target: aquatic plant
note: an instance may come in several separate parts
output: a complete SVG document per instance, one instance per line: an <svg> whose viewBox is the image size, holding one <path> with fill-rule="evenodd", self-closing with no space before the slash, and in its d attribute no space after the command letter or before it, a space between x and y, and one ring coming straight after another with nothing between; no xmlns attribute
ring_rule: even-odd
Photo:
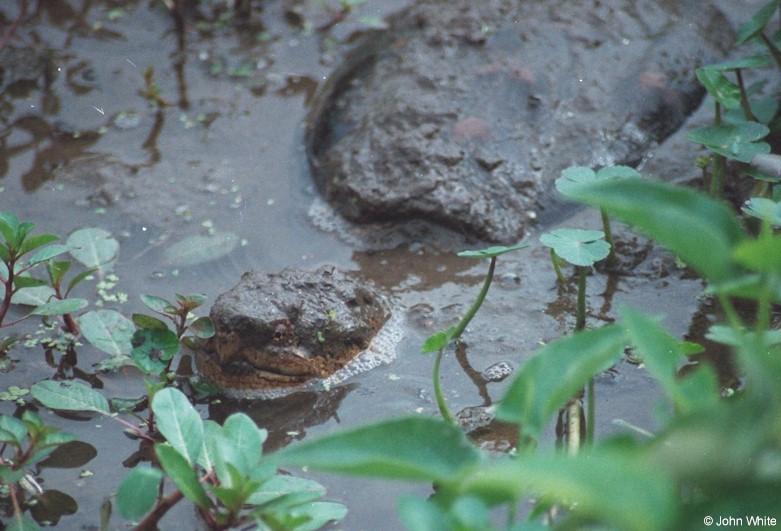
<svg viewBox="0 0 781 531"><path fill-rule="evenodd" d="M441 363L445 348L452 342L458 341L465 330L480 308L487 294L493 279L497 259L500 255L527 247L528 243L520 243L512 246L495 246L479 250L468 250L457 253L459 257L477 259L490 259L489 268L478 296L465 314L456 325L452 326L445 330L437 332L426 339L420 350L425 353L436 352L433 370L433 385L438 408L444 420L452 424L458 424L448 408L441 385L440 371Z"/></svg>
<svg viewBox="0 0 781 531"><path fill-rule="evenodd" d="M631 530L682 529L701 525L704 516L757 514L767 523L779 517L781 477L775 464L781 457L781 388L781 346L775 333L769 333L771 303L781 301L778 291L781 274L781 244L766 224L759 237L750 238L728 206L690 189L641 179L620 179L580 185L572 196L634 226L674 252L708 281L709 289L724 307L736 360L746 385L722 399L712 370L705 364L681 376L676 369L693 348L667 333L656 319L624 307L617 323L573 334L546 345L520 367L497 410L497 418L519 425L518 454L487 458L456 427L445 421L419 416L384 421L294 445L268 458L273 462L300 465L343 474L435 483L437 492L426 500L406 497L399 505L399 516L409 529L496 529L491 511L502 507L508 516L507 529L594 527L599 526ZM535 450L540 434L559 410L594 376L619 360L627 346L631 346L664 392L667 409L655 434L641 431L641 440L621 434L596 441L573 456ZM757 301L753 328L749 328L732 305L735 296ZM526 523L515 522L516 506L529 498L535 503ZM681 496L681 492L697 492L697 496Z"/></svg>
<svg viewBox="0 0 781 531"><path fill-rule="evenodd" d="M31 473L35 466L49 456L55 449L64 444L76 440L73 436L54 427L46 425L36 413L28 410L21 414L21 418L7 415L0 416L0 481L3 497L10 497L13 509L13 519L5 529L26 530L36 530L41 528L24 513L25 509L35 503L35 499L45 493ZM29 502L25 501L28 495L34 498Z"/></svg>

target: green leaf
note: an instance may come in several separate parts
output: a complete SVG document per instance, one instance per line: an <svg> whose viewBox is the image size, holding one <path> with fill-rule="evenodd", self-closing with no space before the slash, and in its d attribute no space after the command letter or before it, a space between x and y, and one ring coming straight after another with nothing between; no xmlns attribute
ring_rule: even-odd
<svg viewBox="0 0 781 531"><path fill-rule="evenodd" d="M47 282L41 279L33 278L33 277L21 275L14 277L14 287L17 289L31 288L33 287L48 286Z"/></svg>
<svg viewBox="0 0 781 531"><path fill-rule="evenodd" d="M777 235L769 235L753 240L748 240L741 243L736 247L733 255L736 261L754 271L767 273L774 272L777 274L781 273L781 236Z"/></svg>
<svg viewBox="0 0 781 531"><path fill-rule="evenodd" d="M227 460L243 475L249 476L258 463L262 454L262 446L267 436L266 430L260 429L250 417L243 413L234 413L225 420L222 430L224 436L230 441L233 451L232 458Z"/></svg>
<svg viewBox="0 0 781 531"><path fill-rule="evenodd" d="M54 300L43 305L36 307L31 313L31 315L49 316L62 315L75 312L86 307L88 304L87 300L79 298L69 298L71 299Z"/></svg>
<svg viewBox="0 0 781 531"><path fill-rule="evenodd" d="M193 464L197 462L203 443L203 423L199 414L181 391L173 388L166 388L157 392L152 401L152 409L155 414L159 432L163 435L171 446L184 457L188 463Z"/></svg>
<svg viewBox="0 0 781 531"><path fill-rule="evenodd" d="M525 435L536 439L555 413L562 407L595 375L607 369L621 358L625 343L624 332L617 325L610 325L596 330L589 330L556 340L535 353L519 370L497 411L497 419L520 424Z"/></svg>
<svg viewBox="0 0 781 531"><path fill-rule="evenodd" d="M731 327L723 325L712 325L706 334L706 338L714 342L735 347L742 347L746 341L754 341L756 336L755 332L751 331L744 331L742 336L737 334ZM763 333L763 339L767 345L774 345L781 344L781 330L765 330Z"/></svg>
<svg viewBox="0 0 781 531"><path fill-rule="evenodd" d="M347 474L397 479L436 481L455 476L465 467L480 460L480 453L466 438L461 429L434 418L420 417L407 417L387 421L342 432L294 445L273 455L276 459L289 464L307 466L317 469Z"/></svg>
<svg viewBox="0 0 781 531"><path fill-rule="evenodd" d="M181 295L176 293L176 298L182 307L186 307L191 310L196 308L200 306L207 300L207 296L204 294L197 293L199 294Z"/></svg>
<svg viewBox="0 0 781 531"><path fill-rule="evenodd" d="M18 256L21 256L40 247L59 239L59 237L53 234L43 233L27 238L19 250Z"/></svg>
<svg viewBox="0 0 781 531"><path fill-rule="evenodd" d="M295 531L315 531L320 529L330 522L337 522L343 519L347 515L348 509L343 504L332 502L324 502L316 501L297 506L292 508L287 511L290 516L294 518L306 517L308 521L301 525L295 526Z"/></svg>
<svg viewBox="0 0 781 531"><path fill-rule="evenodd" d="M565 504L573 515L604 524L608 527L628 531L645 531L649 529L672 529L677 505L677 488L659 467L655 467L634 455L626 455L622 452L595 449L584 451L576 456L539 453L523 455L514 460L503 458L465 474L462 480L451 488L458 493L475 495L484 501L492 503L519 499L524 496L533 495Z"/></svg>
<svg viewBox="0 0 781 531"><path fill-rule="evenodd" d="M19 226L19 220L15 215L9 212L0 212L0 234L2 234L8 247L15 248L15 243Z"/></svg>
<svg viewBox="0 0 781 531"><path fill-rule="evenodd" d="M192 467L189 461L175 449L167 444L160 443L155 445L155 452L162 468L186 498L202 509L209 509L211 505L211 501L202 485L200 483L196 472Z"/></svg>
<svg viewBox="0 0 781 531"><path fill-rule="evenodd" d="M97 228L83 228L72 233L67 240L66 244L71 247L70 254L87 268L101 268L117 258L119 251L119 242L111 236L109 232L103 229Z"/></svg>
<svg viewBox="0 0 781 531"><path fill-rule="evenodd" d="M637 229L649 235L678 255L685 262L710 280L716 282L732 278L737 268L732 258L732 248L745 237L737 218L725 204L688 188L642 179L629 179L600 182L578 188L576 200L606 209L610 215L632 224Z"/></svg>
<svg viewBox="0 0 781 531"><path fill-rule="evenodd" d="M179 340L174 332L167 328L163 329L155 328L156 329L143 328L135 331L131 341L133 347L131 356L137 367L147 374L159 375L167 367L169 361L179 352Z"/></svg>
<svg viewBox="0 0 781 531"><path fill-rule="evenodd" d="M28 261L28 265L32 265L44 262L69 251L69 247L65 245L55 244L40 249L34 253L30 257Z"/></svg>
<svg viewBox="0 0 781 531"><path fill-rule="evenodd" d="M436 352L446 347L451 340L455 331L455 327L451 327L446 330L438 331L427 338L421 348L421 351L425 353L432 352Z"/></svg>
<svg viewBox="0 0 781 531"><path fill-rule="evenodd" d="M26 288L15 293L12 298L12 303L15 304L30 306L39 306L43 305L56 296L54 289L48 286L41 286L37 287Z"/></svg>
<svg viewBox="0 0 781 531"><path fill-rule="evenodd" d="M2 430L3 434L0 439L3 443L9 443L15 446L20 447L23 443L27 435L27 430L24 423L14 417L7 415L2 415L0 418L0 430Z"/></svg>
<svg viewBox="0 0 781 531"><path fill-rule="evenodd" d="M238 245L239 239L235 234L228 232L222 232L207 236L199 235L190 236L166 248L163 253L163 260L168 266L183 267L190 266L218 259L232 252Z"/></svg>
<svg viewBox="0 0 781 531"><path fill-rule="evenodd" d="M160 297L142 294L140 298L144 305L153 311L158 313L175 314L176 312L176 307L170 302Z"/></svg>
<svg viewBox="0 0 781 531"><path fill-rule="evenodd" d="M689 140L704 145L710 149L728 158L748 163L758 154L766 154L770 152L770 146L766 143L756 141L766 136L769 132L768 126L754 122L744 122L739 124L702 127L691 130L688 134Z"/></svg>
<svg viewBox="0 0 781 531"><path fill-rule="evenodd" d="M416 497L407 496L400 499L398 505L398 513L401 521L407 530L412 531L449 531L453 528L446 514L440 507L433 503Z"/></svg>
<svg viewBox="0 0 781 531"><path fill-rule="evenodd" d="M159 330L169 330L167 324L159 319L148 315L135 313L136 314L132 314L132 320L136 327L140 329Z"/></svg>
<svg viewBox="0 0 781 531"><path fill-rule="evenodd" d="M102 394L88 386L76 381L61 381L45 380L34 384L31 388L31 393L33 397L46 407L57 410L74 411L91 411L107 415L111 414L108 402Z"/></svg>
<svg viewBox="0 0 781 531"><path fill-rule="evenodd" d="M574 265L581 266L591 266L596 262L608 256L610 249L610 244L603 240L605 234L601 231L576 229L557 229L551 232L543 234L540 238L541 244L553 248L557 256Z"/></svg>
<svg viewBox="0 0 781 531"><path fill-rule="evenodd" d="M148 513L156 503L160 484L164 474L158 469L143 464L133 469L126 475L117 492L117 504L120 514L128 520L138 520Z"/></svg>
<svg viewBox="0 0 781 531"><path fill-rule="evenodd" d="M68 271L72 265L70 261L52 261L47 262L47 271L49 275L52 285L59 285L61 282L64 276Z"/></svg>
<svg viewBox="0 0 781 531"><path fill-rule="evenodd" d="M641 356L648 371L661 385L667 394L673 401L680 412L687 413L699 407L709 406L714 404L719 398L718 390L715 385L707 388L707 382L693 395L689 392L690 388L681 382L689 378L682 380L677 377L678 366L685 356L680 342L671 336L651 318L628 308L623 308L620 312L622 323L626 328L629 339Z"/></svg>
<svg viewBox="0 0 781 531"><path fill-rule="evenodd" d="M510 246L494 246L479 250L468 250L462 251L457 254L459 257L470 258L476 258L480 259L485 258L491 258L499 256L503 254L528 247L528 243L523 242Z"/></svg>
<svg viewBox="0 0 781 531"><path fill-rule="evenodd" d="M12 517L7 523L6 531L41 531L41 529L34 520L25 514Z"/></svg>
<svg viewBox="0 0 781 531"><path fill-rule="evenodd" d="M291 493L300 492L307 492L322 496L326 493L326 488L316 481L289 475L277 474L263 483L259 489L249 497L248 503L255 505L264 504L272 500Z"/></svg>
<svg viewBox="0 0 781 531"><path fill-rule="evenodd" d="M131 341L134 331L134 324L115 310L98 310L88 312L81 316L78 321L83 335L96 348L113 356L129 355L133 349Z"/></svg>
<svg viewBox="0 0 781 531"><path fill-rule="evenodd" d="M749 104L756 121L769 127L779 108L779 101L773 98L756 98L750 100ZM725 121L732 124L748 123L742 108L728 110L722 115Z"/></svg>
<svg viewBox="0 0 781 531"><path fill-rule="evenodd" d="M763 68L771 65L770 58L765 54L758 54L737 59L725 61L704 66L699 70L706 70L723 71L739 69L758 68Z"/></svg>
<svg viewBox="0 0 781 531"><path fill-rule="evenodd" d="M781 226L781 202L777 202L767 198L761 197L751 197L741 209L747 214L760 219L766 220L774 226Z"/></svg>
<svg viewBox="0 0 781 531"><path fill-rule="evenodd" d="M96 271L96 268L92 268L84 271L78 274L71 279L67 286L66 293L69 293L73 288L86 279L93 273Z"/></svg>
<svg viewBox="0 0 781 531"><path fill-rule="evenodd" d="M212 320L208 317L204 316L197 319L190 324L188 330L195 336L202 339L207 339L213 337L215 334L215 329Z"/></svg>
<svg viewBox="0 0 781 531"><path fill-rule="evenodd" d="M767 4L763 5L752 17L752 18L741 26L738 31L738 36L736 42L737 45L743 44L750 39L757 36L765 27L771 18L776 8L778 7L781 0L770 0Z"/></svg>
<svg viewBox="0 0 781 531"><path fill-rule="evenodd" d="M731 82L719 69L710 68L710 65L696 70L696 75L701 84L705 87L708 93L723 106L728 109L733 109L740 108L741 101L739 87Z"/></svg>

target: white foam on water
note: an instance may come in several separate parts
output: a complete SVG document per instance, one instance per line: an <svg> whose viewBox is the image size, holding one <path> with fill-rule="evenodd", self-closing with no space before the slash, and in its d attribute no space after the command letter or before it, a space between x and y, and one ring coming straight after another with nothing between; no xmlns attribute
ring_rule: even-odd
<svg viewBox="0 0 781 531"><path fill-rule="evenodd" d="M307 391L311 392L326 391L344 381L350 378L375 368L381 365L391 363L397 356L397 346L403 338L403 316L393 314L373 338L368 347L342 368L326 378L310 380L303 384L286 387L262 389L225 389L225 395L231 398L261 400L279 398L298 392Z"/></svg>

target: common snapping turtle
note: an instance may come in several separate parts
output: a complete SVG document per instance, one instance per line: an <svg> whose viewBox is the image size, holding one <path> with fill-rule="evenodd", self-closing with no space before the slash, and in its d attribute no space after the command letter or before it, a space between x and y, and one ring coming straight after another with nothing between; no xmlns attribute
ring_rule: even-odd
<svg viewBox="0 0 781 531"><path fill-rule="evenodd" d="M294 387L314 379L323 379L343 368L361 352L368 348L372 340L390 317L387 300L372 285L327 265L312 272L288 269L278 273L247 272L235 287L218 297L210 312L216 331L215 336L204 344L196 356L199 371L220 388L232 391L266 389Z"/></svg>
<svg viewBox="0 0 781 531"><path fill-rule="evenodd" d="M573 164L591 166L639 163L653 146L676 130L701 101L704 91L694 75L695 68L722 56L734 38L726 20L711 3L698 0L421 0L391 21L389 31L366 38L321 88L309 120L306 140L312 171L321 193L345 218L360 223L424 219L488 240L510 242L519 240L532 214L551 205L551 185L562 169Z"/></svg>

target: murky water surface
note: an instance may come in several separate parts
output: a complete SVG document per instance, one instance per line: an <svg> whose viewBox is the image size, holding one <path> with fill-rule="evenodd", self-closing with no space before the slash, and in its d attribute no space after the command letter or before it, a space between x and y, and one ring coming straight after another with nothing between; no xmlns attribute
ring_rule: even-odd
<svg viewBox="0 0 781 531"><path fill-rule="evenodd" d="M398 415L436 413L429 376L432 359L418 352L426 335L457 320L476 293L487 265L452 256L453 248L482 245L455 235L426 239L419 230L411 239L382 228L352 229L323 206L311 181L303 145L303 128L313 94L337 65L351 38L403 7L409 0L369 0L340 21L304 2L247 2L253 9L232 16L222 2L206 2L183 18L173 16L162 1L76 0L19 0L0 5L0 207L62 236L85 225L108 229L121 241L117 289L130 294L129 302L116 307L126 315L142 309L137 295L203 292L211 299L237 282L241 273L250 269L273 271L286 267L315 268L323 263L359 271L392 294L402 334L392 362L352 377L327 391L302 393L272 401L211 404L203 412L220 421L235 410L244 410L270 431L268 451L302 439ZM484 307L465 334L466 350L447 357L443 367L444 387L452 407L474 421L501 393L505 384L488 382L483 371L499 363L515 368L538 347L573 328L574 289L558 289L544 249L536 247L499 260L496 283ZM622 274L594 274L589 280L589 323L595 325L611 321L619 304L631 304L652 313L663 313L672 332L698 336L711 314L697 299L703 285L662 251L619 229L629 263ZM90 528L98 524L100 502L117 487L138 448L111 420L87 417L64 419L43 410L43 418L71 432L88 445L74 445L40 472L45 488L67 493L74 501L51 494L62 529ZM599 434L615 431L617 418L653 431L656 387L641 368L624 362L597 380ZM354 530L398 528L393 500L403 492L427 493L427 487L318 476L328 487L328 497L346 503L351 511L341 527ZM216 260L183 266L165 254L165 248L190 236L227 233L234 250ZM11 354L19 360L12 372L0 376L0 388L30 385L54 374L39 348L18 347ZM144 386L138 372L128 370L100 376L107 396L137 396ZM479 429L474 436L489 448L505 448L512 443L513 431L491 426ZM194 529L195 514L182 504L163 521L164 529ZM86 346L81 349L78 366L88 372L104 355ZM567 226L598 227L598 217L585 211L563 221ZM682 140L674 137L673 147L646 162L658 173ZM151 86L167 106L149 103ZM86 284L77 295L94 298L94 287ZM14 404L3 402L0 411L13 413ZM125 526L115 517L114 528Z"/></svg>

